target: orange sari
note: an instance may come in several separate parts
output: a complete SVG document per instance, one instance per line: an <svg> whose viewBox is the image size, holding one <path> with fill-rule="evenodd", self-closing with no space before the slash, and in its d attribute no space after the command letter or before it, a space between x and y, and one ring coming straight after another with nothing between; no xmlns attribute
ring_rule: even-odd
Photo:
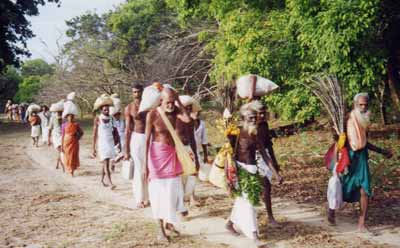
<svg viewBox="0 0 400 248"><path fill-rule="evenodd" d="M82 133L81 129L78 123L75 122L71 123L69 122L65 124L63 132L64 132L63 145L62 143L64 154L64 165L65 165L68 172L72 174L80 165L79 156L79 141L78 132Z"/></svg>

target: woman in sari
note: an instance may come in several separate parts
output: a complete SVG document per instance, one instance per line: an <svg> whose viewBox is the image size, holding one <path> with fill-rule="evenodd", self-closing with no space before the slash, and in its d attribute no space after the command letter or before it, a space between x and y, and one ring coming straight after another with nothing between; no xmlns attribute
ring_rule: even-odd
<svg viewBox="0 0 400 248"><path fill-rule="evenodd" d="M79 156L79 139L83 136L83 132L79 124L75 120L75 115L77 115L77 108L75 104L71 101L67 101L64 105L63 117L67 120L62 126L62 146L63 162L66 169L73 177L75 170L80 167Z"/></svg>

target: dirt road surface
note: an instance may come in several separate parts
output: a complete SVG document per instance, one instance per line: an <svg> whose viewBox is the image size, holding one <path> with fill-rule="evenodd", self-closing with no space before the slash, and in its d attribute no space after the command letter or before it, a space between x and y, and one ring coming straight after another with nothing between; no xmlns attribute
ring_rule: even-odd
<svg viewBox="0 0 400 248"><path fill-rule="evenodd" d="M188 248L253 247L249 239L232 237L224 230L224 224L230 212L232 201L223 191L205 183L200 184L197 191L201 203L199 207L190 208L190 216L179 225L182 235L174 238L170 244L157 242L157 226L151 215L150 208L142 210L134 209L131 182L125 180L120 176L119 167L112 177L118 188L113 191L100 185L100 167L98 162L89 156L90 134L87 133L81 144L81 167L74 178L55 169L55 150L44 145L38 148L33 148L29 136L29 128L13 123L1 123L0 131L0 247L190 247ZM318 208L308 205L299 205L288 199L274 199L274 209L280 225L276 227L269 226L263 208L259 209L259 222L263 240L271 247L400 247L400 229L392 226L375 227L376 236L355 233L355 220L341 218L337 227L328 227Z"/></svg>

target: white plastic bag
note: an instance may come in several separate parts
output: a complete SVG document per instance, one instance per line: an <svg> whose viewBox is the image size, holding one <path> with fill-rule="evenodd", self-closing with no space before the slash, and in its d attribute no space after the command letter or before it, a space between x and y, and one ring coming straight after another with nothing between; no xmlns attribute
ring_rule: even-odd
<svg viewBox="0 0 400 248"><path fill-rule="evenodd" d="M253 75L249 74L250 75L243 76L241 77L236 81L237 93L241 98L247 98L249 97L251 93L252 77L255 76L257 77L256 86L255 93L254 91L254 96L264 96L278 88L279 86L275 84L275 83L265 78L261 77L257 75Z"/></svg>
<svg viewBox="0 0 400 248"><path fill-rule="evenodd" d="M201 181L205 182L209 180L209 176L211 169L212 165L207 163L201 163L200 166L198 176Z"/></svg>
<svg viewBox="0 0 400 248"><path fill-rule="evenodd" d="M122 177L127 180L131 180L133 179L134 169L133 167L134 165L132 160L123 160L121 170Z"/></svg>
<svg viewBox="0 0 400 248"><path fill-rule="evenodd" d="M335 172L334 174L329 180L328 185L327 194L329 209L335 210L340 208L342 206L343 202L343 198L342 185L338 176Z"/></svg>

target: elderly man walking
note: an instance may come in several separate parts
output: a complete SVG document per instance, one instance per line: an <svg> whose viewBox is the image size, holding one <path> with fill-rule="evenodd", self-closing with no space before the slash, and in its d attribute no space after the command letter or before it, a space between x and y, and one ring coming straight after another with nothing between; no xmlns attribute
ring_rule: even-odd
<svg viewBox="0 0 400 248"><path fill-rule="evenodd" d="M342 177L343 197L343 201L351 203L360 201L360 214L358 226L358 230L361 232L368 232L365 223L367 212L369 198L372 194L370 182L370 173L368 163L368 151L370 150L384 155L388 158L392 158L392 152L389 150L382 149L375 146L368 142L367 137L367 133L370 122L370 113L368 109L369 97L367 93L359 93L354 98L354 107L350 114L347 123L347 133L350 163L347 174ZM328 219L330 223L335 224L335 214L334 210L330 209Z"/></svg>

